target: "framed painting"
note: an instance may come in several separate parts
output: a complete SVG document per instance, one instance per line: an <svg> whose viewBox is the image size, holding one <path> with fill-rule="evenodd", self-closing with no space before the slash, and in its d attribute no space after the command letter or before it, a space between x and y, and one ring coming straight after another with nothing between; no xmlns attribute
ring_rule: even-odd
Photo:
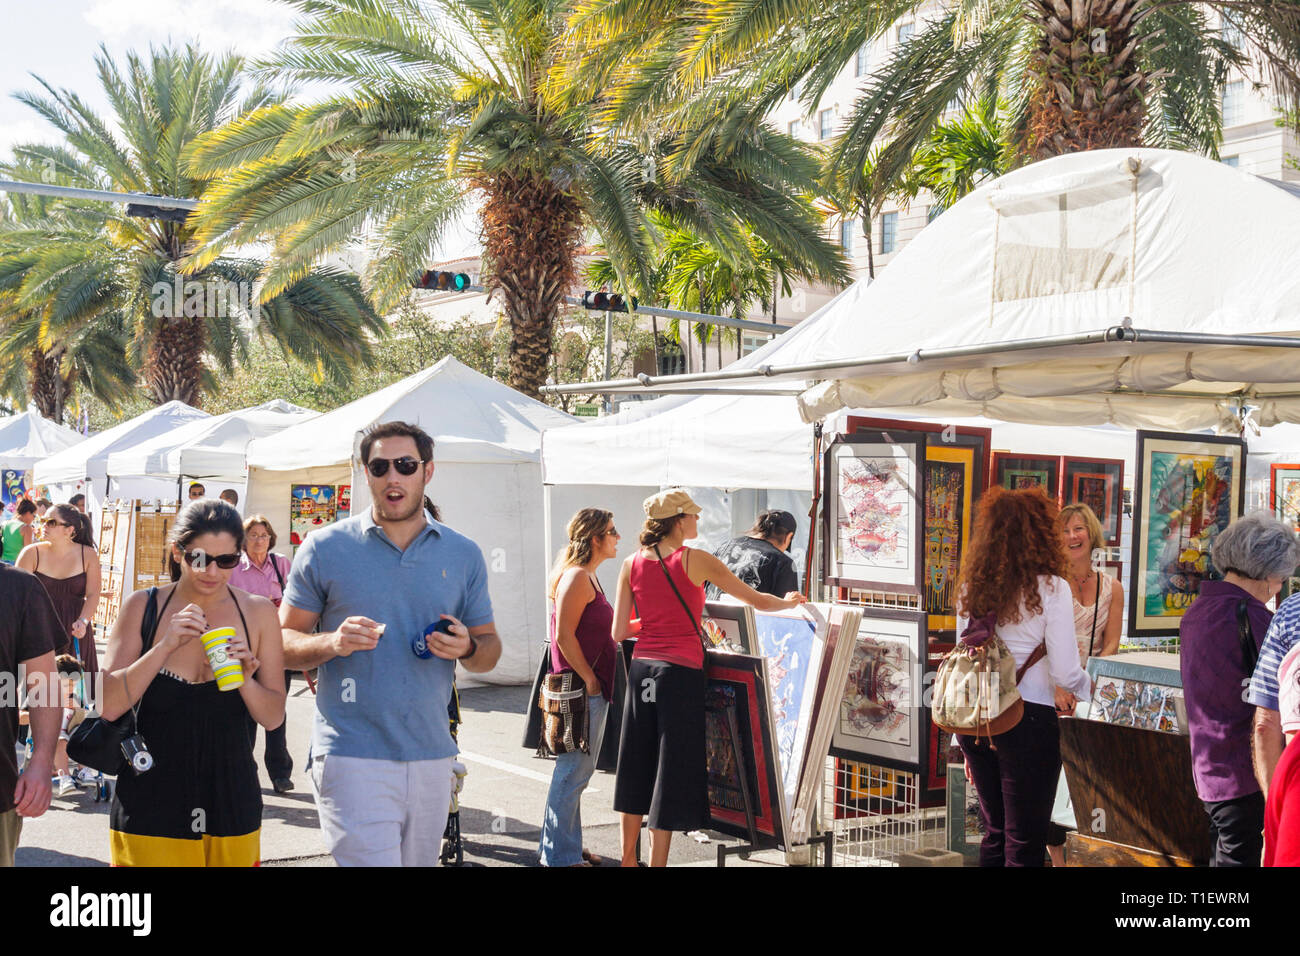
<svg viewBox="0 0 1300 956"><path fill-rule="evenodd" d="M1138 431L1133 519L1133 540L1128 631L1129 636L1177 635L1179 622L1204 580L1222 577L1212 564L1212 547L1216 536L1243 512L1246 445L1238 438Z"/></svg>
<svg viewBox="0 0 1300 956"><path fill-rule="evenodd" d="M871 430L881 431L895 440L905 440L907 431L923 433L927 444L921 485L924 505L922 605L929 614L928 625L931 634L954 634L956 627L955 590L961 560L971 532L975 503L989 484L989 451L992 429L916 421L849 416L845 425L850 434Z"/></svg>
<svg viewBox="0 0 1300 956"><path fill-rule="evenodd" d="M1122 524L1124 460L1065 457L1063 467L1062 490L1062 505L1081 503L1088 505L1098 517L1102 526L1106 545L1113 547L1120 545Z"/></svg>
<svg viewBox="0 0 1300 956"><path fill-rule="evenodd" d="M834 819L842 819L892 813L903 802L903 788L895 771L861 764L851 761L836 759L834 763L835 780Z"/></svg>
<svg viewBox="0 0 1300 956"><path fill-rule="evenodd" d="M1300 531L1300 464L1275 464L1270 465L1270 500L1272 508L1279 520L1289 523L1293 527Z"/></svg>
<svg viewBox="0 0 1300 956"><path fill-rule="evenodd" d="M926 762L926 718L922 697L926 657L927 622L925 613L863 608L847 676L839 697L829 754L841 759L920 773Z"/></svg>
<svg viewBox="0 0 1300 956"><path fill-rule="evenodd" d="M1125 662L1121 655L1102 658L1092 657L1087 661L1087 671L1095 682L1095 688L1088 712L1088 719L1124 726L1182 734L1188 734L1187 719L1180 672L1177 668L1167 668Z"/></svg>
<svg viewBox="0 0 1300 956"><path fill-rule="evenodd" d="M1009 490L1020 490L1036 487L1040 488L1051 498L1060 501L1061 458L1056 456L1036 456L1005 452L994 452L992 458L992 482Z"/></svg>
<svg viewBox="0 0 1300 956"><path fill-rule="evenodd" d="M710 828L743 839L769 840L779 846L787 846L788 820L771 711L767 663L763 658L746 655L710 655L705 701L706 731L706 750ZM751 818L755 833L749 832Z"/></svg>
<svg viewBox="0 0 1300 956"><path fill-rule="evenodd" d="M826 528L824 536L825 580L833 586L876 588L919 595L924 581L921 558L923 435L911 440L891 441L881 434L870 437L837 437L826 450L824 463Z"/></svg>
<svg viewBox="0 0 1300 956"><path fill-rule="evenodd" d="M702 628L705 635L715 648L726 652L753 655L758 655L754 634L755 626L754 609L746 605L726 601L706 602L702 622Z"/></svg>
<svg viewBox="0 0 1300 956"><path fill-rule="evenodd" d="M772 719L786 808L797 807L802 765L817 699L817 685L825 652L828 623L822 628L809 605L790 610L774 612L755 612L757 648L767 663Z"/></svg>

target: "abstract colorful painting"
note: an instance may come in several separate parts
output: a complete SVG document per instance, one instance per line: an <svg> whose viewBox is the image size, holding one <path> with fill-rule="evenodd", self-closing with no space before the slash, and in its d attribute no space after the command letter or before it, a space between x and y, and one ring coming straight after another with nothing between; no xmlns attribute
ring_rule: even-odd
<svg viewBox="0 0 1300 956"><path fill-rule="evenodd" d="M768 693L766 660L758 657L730 655L710 659L705 702L707 775L711 828L740 838L767 837L779 845L785 845L788 815L785 806ZM749 832L749 820L752 815L755 834Z"/></svg>
<svg viewBox="0 0 1300 956"><path fill-rule="evenodd" d="M1243 512L1245 444L1239 439L1220 437L1137 432L1137 492L1134 497L1135 542L1132 575L1129 635L1176 634L1182 614L1196 597L1202 581L1222 576L1212 565L1211 553L1215 537Z"/></svg>
<svg viewBox="0 0 1300 956"><path fill-rule="evenodd" d="M817 622L808 611L796 610L780 612L759 612L755 614L758 648L767 663L774 729L787 808L797 806L800 778L807 737L811 729L813 708L816 702L817 682L825 649L825 635L819 636Z"/></svg>
<svg viewBox="0 0 1300 956"><path fill-rule="evenodd" d="M924 613L863 609L847 677L840 699L829 752L836 757L918 772L924 761L925 715L921 700L927 627Z"/></svg>
<svg viewBox="0 0 1300 956"><path fill-rule="evenodd" d="M1116 459L1067 458L1064 465L1063 490L1063 504L1083 503L1090 507L1101 523L1106 544L1113 547L1120 544L1122 514L1124 461Z"/></svg>
<svg viewBox="0 0 1300 956"><path fill-rule="evenodd" d="M1170 667L1152 665L1148 663L1132 663L1124 659L1128 654L1102 658L1094 657L1088 660L1086 669L1097 685L1086 713L1089 719L1120 725L1180 734L1188 734L1181 674L1176 664ZM1141 656L1150 659L1161 655L1146 654Z"/></svg>
<svg viewBox="0 0 1300 956"><path fill-rule="evenodd" d="M24 470L10 469L3 469L0 473L0 507L6 512L12 512L20 500L27 496L27 492L30 481L30 473Z"/></svg>
<svg viewBox="0 0 1300 956"><path fill-rule="evenodd" d="M925 505L925 573L924 606L929 614L929 630L934 631L954 630L956 626L955 594L961 559L969 538L972 509L972 480L975 452L972 448L932 446L926 448L924 493Z"/></svg>
<svg viewBox="0 0 1300 956"><path fill-rule="evenodd" d="M841 586L878 587L918 594L921 583L920 548L921 518L918 462L921 452L921 442L880 442L851 438L838 438L826 452L827 581Z"/></svg>

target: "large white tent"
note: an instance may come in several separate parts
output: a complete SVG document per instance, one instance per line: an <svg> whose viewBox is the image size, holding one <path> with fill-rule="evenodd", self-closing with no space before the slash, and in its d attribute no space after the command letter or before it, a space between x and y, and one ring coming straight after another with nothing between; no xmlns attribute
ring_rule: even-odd
<svg viewBox="0 0 1300 956"><path fill-rule="evenodd" d="M528 683L536 670L547 621L544 583L548 561L544 539L540 450L542 429L573 423L572 418L476 372L449 356L430 368L329 413L248 445L249 474L246 513L264 513L287 542L292 485L351 483L353 514L369 506L368 486L355 457L363 428L377 422L400 420L418 424L434 437L436 470L427 494L438 504L444 522L474 540L484 552L496 625L503 641L503 655L494 672L472 678L462 673L458 679L469 686L475 679L502 684Z"/></svg>
<svg viewBox="0 0 1300 956"><path fill-rule="evenodd" d="M793 362L779 361L716 373L616 383L614 391L802 390L799 409L807 422L850 407L912 408L930 418L963 415L1054 425L1104 424L1185 431L1209 428L1238 429L1243 407L1257 405L1260 424L1300 420L1300 351L1300 186L1260 178L1192 154L1160 150L1106 150L1064 156L1023 168L973 192L927 227L856 300L835 337L820 337Z"/></svg>
<svg viewBox="0 0 1300 956"><path fill-rule="evenodd" d="M10 417L0 418L0 467L29 471L36 462L65 450L83 441L85 437L74 430L44 418L34 407L25 412Z"/></svg>
<svg viewBox="0 0 1300 956"><path fill-rule="evenodd" d="M158 479L137 488L113 490L109 481L108 459L110 455L171 431L193 421L210 417L207 413L178 401L171 401L97 434L66 450L38 462L33 469L36 483L61 487L65 497L78 488L87 494L87 512L97 512L105 502L118 497L156 498L175 499L175 483Z"/></svg>
<svg viewBox="0 0 1300 956"><path fill-rule="evenodd" d="M251 441L269 436L316 417L320 414L282 400L274 400L260 405L196 420L135 445L110 453L107 463L108 474L120 482L126 476L147 476L167 479L179 495L180 483L187 479L215 479L242 489L247 477L247 448ZM207 489L211 496L217 495L217 488Z"/></svg>

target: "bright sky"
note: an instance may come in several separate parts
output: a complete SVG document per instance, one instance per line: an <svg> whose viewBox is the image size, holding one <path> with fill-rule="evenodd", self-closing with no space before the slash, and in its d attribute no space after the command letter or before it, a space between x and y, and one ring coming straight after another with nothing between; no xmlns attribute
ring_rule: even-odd
<svg viewBox="0 0 1300 956"><path fill-rule="evenodd" d="M52 86L74 90L106 118L108 112L93 61L102 44L120 64L127 50L147 51L150 44L197 42L202 49L214 52L233 50L251 59L269 52L290 35L297 9L276 0L20 0L7 0L0 12L5 28L0 38L0 153L5 156L14 144L33 141L58 142L51 127L31 109L11 97L15 91L41 90L31 74L36 74ZM476 252L475 228L467 221L453 228L433 257L438 261Z"/></svg>
<svg viewBox="0 0 1300 956"><path fill-rule="evenodd" d="M202 48L218 52L231 49L250 57L269 51L289 34L296 10L273 0L26 0L3 4L4 31L0 39L0 152L6 153L14 143L33 140L56 141L47 124L30 109L12 98L14 91L38 89L33 72L54 86L72 88L102 112L106 109L93 60L102 43L118 61L128 49L147 50L150 44L197 42Z"/></svg>

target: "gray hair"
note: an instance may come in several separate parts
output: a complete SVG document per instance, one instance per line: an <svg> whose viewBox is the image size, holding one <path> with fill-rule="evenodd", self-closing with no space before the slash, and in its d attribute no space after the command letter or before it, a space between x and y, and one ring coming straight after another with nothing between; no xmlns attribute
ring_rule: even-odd
<svg viewBox="0 0 1300 956"><path fill-rule="evenodd" d="M1300 543L1292 527L1266 511L1256 511L1234 521L1214 539L1212 553L1214 567L1224 574L1233 571L1248 579L1261 580L1271 577L1288 577L1294 574L1300 559Z"/></svg>

